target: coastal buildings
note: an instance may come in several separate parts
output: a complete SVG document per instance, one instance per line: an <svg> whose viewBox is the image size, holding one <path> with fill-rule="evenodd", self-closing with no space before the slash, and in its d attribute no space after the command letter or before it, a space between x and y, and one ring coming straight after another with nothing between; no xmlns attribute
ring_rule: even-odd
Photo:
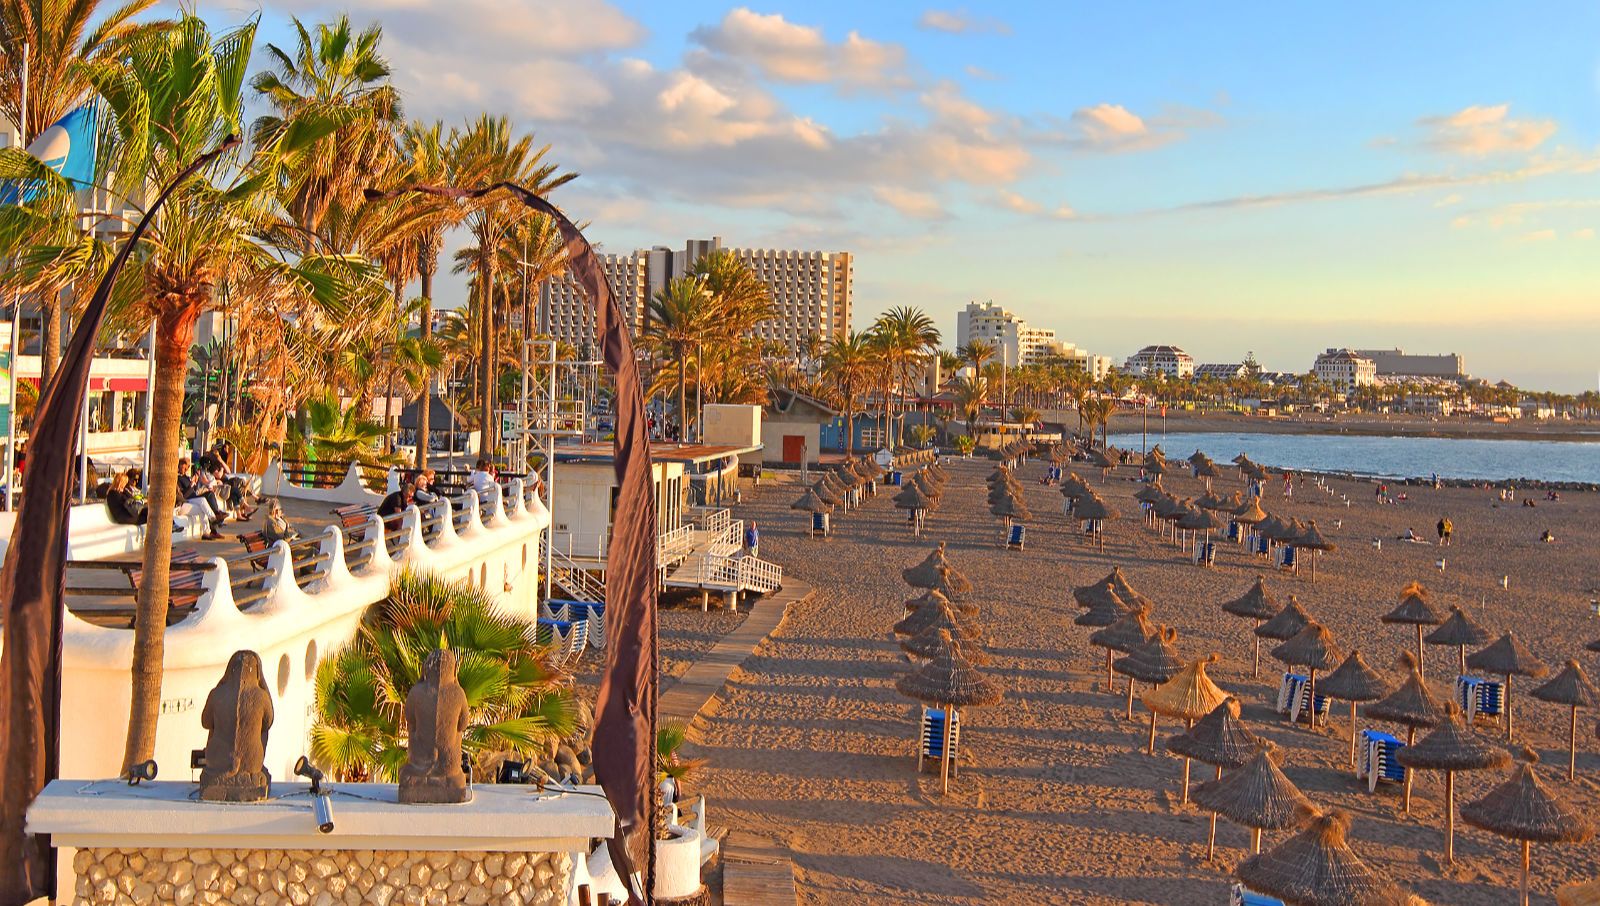
<svg viewBox="0 0 1600 906"><path fill-rule="evenodd" d="M1242 363L1225 364L1221 363L1204 363L1195 366L1194 377L1199 378L1208 378L1225 381L1245 376L1248 372L1247 366Z"/></svg>
<svg viewBox="0 0 1600 906"><path fill-rule="evenodd" d="M1312 371L1320 381L1348 396L1358 388L1375 383L1377 375L1376 366L1372 359L1347 348L1335 349L1331 348L1316 357Z"/></svg>
<svg viewBox="0 0 1600 906"><path fill-rule="evenodd" d="M1354 350L1355 354L1373 361L1378 377L1406 377L1439 378L1450 380L1459 380L1466 377L1462 356L1456 353L1440 354L1409 354L1397 347L1392 349L1368 349Z"/></svg>
<svg viewBox="0 0 1600 906"><path fill-rule="evenodd" d="M1054 330L1031 326L1022 318L989 300L985 303L969 302L957 318L956 347L962 347L973 341L983 341L996 347L998 359L1010 366L1036 364L1059 360L1077 364L1097 379L1101 377L1111 368L1109 357L1094 356L1071 343L1058 339Z"/></svg>
<svg viewBox="0 0 1600 906"><path fill-rule="evenodd" d="M1186 379L1194 376L1196 369L1196 363L1190 355L1180 348L1172 345L1151 345L1143 348L1127 359L1123 369L1129 373L1146 376L1162 374L1172 378Z"/></svg>
<svg viewBox="0 0 1600 906"><path fill-rule="evenodd" d="M783 344L792 354L799 351L812 334L825 338L846 334L851 326L853 293L853 257L850 253L801 250L726 248L728 252L744 262L769 289L776 316L758 327L757 337ZM620 254L600 255L601 265L614 295L627 313L629 325L637 336L643 330L647 301L674 279L687 275L702 256L724 248L721 236L709 239L687 240L681 250L662 246ZM544 282L541 288L541 327L552 336L583 350L593 345L594 318L577 285L568 277Z"/></svg>

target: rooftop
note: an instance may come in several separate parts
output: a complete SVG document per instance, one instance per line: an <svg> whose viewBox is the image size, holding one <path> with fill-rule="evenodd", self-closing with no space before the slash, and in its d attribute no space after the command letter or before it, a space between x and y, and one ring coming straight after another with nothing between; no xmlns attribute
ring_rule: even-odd
<svg viewBox="0 0 1600 906"><path fill-rule="evenodd" d="M663 442L651 442L652 461L698 464L760 451L763 445L722 445ZM614 457L613 445L609 442L593 442L589 443L557 445L555 449L556 461L568 463L589 462L611 462Z"/></svg>

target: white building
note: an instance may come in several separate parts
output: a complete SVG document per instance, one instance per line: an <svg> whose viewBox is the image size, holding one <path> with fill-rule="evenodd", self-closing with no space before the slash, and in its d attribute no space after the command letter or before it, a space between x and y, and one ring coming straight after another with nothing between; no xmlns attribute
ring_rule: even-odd
<svg viewBox="0 0 1600 906"><path fill-rule="evenodd" d="M1031 326L1023 319L991 301L984 303L970 302L957 317L956 346L963 346L974 341L986 342L996 348L996 358L1011 366L1042 363L1054 359L1076 362L1088 372L1093 372L1096 358L1073 344L1057 338L1054 330Z"/></svg>
<svg viewBox="0 0 1600 906"><path fill-rule="evenodd" d="M1375 363L1368 357L1347 348L1343 349L1329 349L1316 357L1312 371L1320 381L1348 396L1358 388L1376 383L1377 371Z"/></svg>
<svg viewBox="0 0 1600 906"><path fill-rule="evenodd" d="M1159 374L1182 379L1192 377L1195 373L1195 361L1191 356L1179 347L1168 345L1151 345L1143 348L1126 360L1125 369L1129 373L1146 376Z"/></svg>
<svg viewBox="0 0 1600 906"><path fill-rule="evenodd" d="M744 262L769 289L775 316L757 327L757 338L782 342L792 353L798 351L812 333L825 339L846 334L850 330L853 293L853 258L846 252L728 248L728 252ZM621 254L600 255L601 265L612 291L627 313L629 325L636 336L644 329L648 300L666 287L671 280L687 275L702 256L723 248L721 236L706 240L688 240L681 251L663 246ZM580 349L593 349L595 329L593 314L577 285L567 278L546 282L541 291L541 328L547 333Z"/></svg>
<svg viewBox="0 0 1600 906"><path fill-rule="evenodd" d="M1194 374L1199 378L1213 378L1219 380L1226 381L1245 376L1248 372L1247 367L1241 363L1232 364L1224 363L1204 363L1196 366Z"/></svg>
<svg viewBox="0 0 1600 906"><path fill-rule="evenodd" d="M1392 349L1371 349L1353 350L1356 354L1371 360L1374 364L1377 376L1392 377L1429 377L1457 380L1465 377L1463 358L1458 354L1409 354L1397 347Z"/></svg>

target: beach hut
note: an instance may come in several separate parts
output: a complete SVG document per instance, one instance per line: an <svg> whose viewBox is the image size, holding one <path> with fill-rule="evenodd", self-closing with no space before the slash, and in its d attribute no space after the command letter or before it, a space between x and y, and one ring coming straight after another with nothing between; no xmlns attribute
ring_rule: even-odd
<svg viewBox="0 0 1600 906"><path fill-rule="evenodd" d="M1267 852L1247 857L1235 868L1235 873L1251 890L1281 899L1288 906L1405 906L1411 900L1404 891L1380 876L1358 858L1348 845L1347 836L1350 820L1345 812L1337 810L1312 818L1304 830Z"/></svg>
<svg viewBox="0 0 1600 906"><path fill-rule="evenodd" d="M910 610L892 628L897 635L914 636L931 627L948 629L958 641L975 640L978 636L978 631L964 619L970 619L976 614L963 614L956 605L937 592L929 590L923 597L907 604L923 601Z"/></svg>
<svg viewBox="0 0 1600 906"><path fill-rule="evenodd" d="M1515 769L1512 777L1478 800L1463 807L1460 814L1467 823L1500 836L1519 841L1521 848L1521 904L1527 906L1532 843L1579 843L1589 839L1593 827L1580 813L1550 792L1537 775L1538 754L1531 749L1524 748L1519 759L1522 763Z"/></svg>
<svg viewBox="0 0 1600 906"><path fill-rule="evenodd" d="M1276 599L1266 591L1264 576L1258 574L1255 583L1240 597L1223 603L1220 607L1223 611L1232 615L1255 620L1257 628L1265 621L1276 615L1281 609ZM1253 634L1254 642L1254 650L1252 664L1252 677L1259 677L1260 634Z"/></svg>
<svg viewBox="0 0 1600 906"><path fill-rule="evenodd" d="M1453 864L1454 804L1454 790L1453 777L1455 772L1504 768L1510 761L1510 756L1503 748L1486 743L1459 719L1459 710L1454 703L1448 703L1443 721L1422 740L1399 751L1396 759L1409 770L1437 770L1445 774L1445 862Z"/></svg>
<svg viewBox="0 0 1600 906"><path fill-rule="evenodd" d="M1310 801L1280 770L1274 757L1275 745L1263 739L1254 755L1242 766L1218 778L1198 785L1193 794L1197 804L1251 830L1251 853L1261 853L1262 831L1300 827L1315 814Z"/></svg>
<svg viewBox="0 0 1600 906"><path fill-rule="evenodd" d="M1576 660L1568 660L1564 668L1552 679L1532 691L1534 697L1547 702L1569 707L1569 780L1575 778L1576 728L1576 717L1578 708L1592 708L1600 703L1600 692L1588 678Z"/></svg>
<svg viewBox="0 0 1600 906"><path fill-rule="evenodd" d="M1309 672L1306 708L1310 713L1309 723L1314 729L1317 723L1316 690L1316 675L1318 670L1331 670L1338 664L1342 656L1329 629L1312 621L1293 637L1276 646L1270 653L1274 658L1291 666L1305 667ZM1290 708L1291 720L1295 709L1291 702Z"/></svg>
<svg viewBox="0 0 1600 906"><path fill-rule="evenodd" d="M1348 702L1350 707L1350 765L1356 765L1356 741L1357 737L1356 704L1379 700L1392 691L1392 684L1381 674L1367 664L1358 650L1352 650L1338 667L1324 678L1321 691L1325 697Z"/></svg>
<svg viewBox="0 0 1600 906"><path fill-rule="evenodd" d="M1116 518L1118 514L1102 499L1092 493L1079 500L1074 508L1074 517L1078 519L1085 533L1089 535L1099 551L1104 552L1104 531L1105 523Z"/></svg>
<svg viewBox="0 0 1600 906"><path fill-rule="evenodd" d="M1512 675L1533 678L1541 678L1548 674L1548 667L1534 656L1509 630L1491 645L1468 656L1466 662L1470 668L1505 677L1504 715L1507 741L1512 738Z"/></svg>
<svg viewBox="0 0 1600 906"><path fill-rule="evenodd" d="M1095 631L1089 637L1090 645L1105 648L1105 662L1107 673L1107 691L1114 689L1113 652L1125 654L1143 646L1157 636L1158 629L1147 620L1148 608L1139 605L1111 624ZM1130 677L1129 684L1131 690L1132 681Z"/></svg>
<svg viewBox="0 0 1600 906"><path fill-rule="evenodd" d="M1171 627L1158 627L1155 635L1146 643L1113 662L1113 671L1129 677L1126 711L1126 718L1132 720L1134 681L1143 682L1153 686L1157 686L1168 681L1182 669L1183 663L1175 648L1176 630Z"/></svg>
<svg viewBox="0 0 1600 906"><path fill-rule="evenodd" d="M1261 740L1248 730L1239 719L1240 708L1237 699L1230 696L1185 732L1168 738L1165 745L1170 752L1215 767L1217 780L1222 777L1224 769L1238 769L1255 757L1261 745ZM1209 825L1207 859L1214 858L1217 812L1212 810Z"/></svg>
<svg viewBox="0 0 1600 906"><path fill-rule="evenodd" d="M1387 696L1363 707L1361 713L1370 719L1399 724L1407 728L1407 746L1414 744L1417 729L1434 729L1444 718L1444 708L1428 689L1418 669L1414 656L1407 650L1401 653L1401 665L1406 677L1402 684ZM1410 810L1412 783L1411 771L1407 768L1404 785L1404 810L1408 815Z"/></svg>
<svg viewBox="0 0 1600 906"><path fill-rule="evenodd" d="M1491 638L1488 632L1471 619L1469 615L1458 606L1451 605L1448 616L1435 630L1424 637L1424 641L1429 644L1454 646L1458 648L1458 669L1460 673L1466 673L1466 647L1479 647L1488 642Z"/></svg>
<svg viewBox="0 0 1600 906"><path fill-rule="evenodd" d="M941 540L934 550L923 560L913 566L902 569L903 580L912 587L930 589L945 585L962 594L970 592L972 587L970 582L946 557L947 544Z"/></svg>
<svg viewBox="0 0 1600 906"><path fill-rule="evenodd" d="M1219 660L1220 656L1213 653L1186 666L1169 681L1143 694L1142 700L1151 713L1150 734L1146 752L1153 755L1157 716L1161 715L1182 720L1188 728L1228 697L1207 675L1207 666ZM1188 758L1184 758L1182 793L1182 802L1188 803L1190 763Z"/></svg>
<svg viewBox="0 0 1600 906"><path fill-rule="evenodd" d="M1336 550L1338 546L1319 532L1314 519L1308 521L1300 531L1288 541L1293 549L1311 551L1313 555L1309 569L1309 579L1314 582L1316 571L1316 564L1322 554ZM1294 566L1298 573L1299 558L1297 556Z"/></svg>
<svg viewBox="0 0 1600 906"><path fill-rule="evenodd" d="M923 703L941 708L944 712L942 745L940 749L942 791L947 793L951 750L951 728L956 719L957 709L995 704L1001 697L1000 687L984 676L961 655L947 631L941 631L946 645L935 657L916 671L903 676L895 684L900 693Z"/></svg>
<svg viewBox="0 0 1600 906"><path fill-rule="evenodd" d="M829 516L835 505L827 502L818 494L815 488L808 488L801 498L790 505L791 509L801 510L810 514L809 534L814 537L819 533L825 537L828 533L829 527Z"/></svg>
<svg viewBox="0 0 1600 906"><path fill-rule="evenodd" d="M913 526L914 535L920 536L925 512L933 506L933 501L913 482L906 482L901 491L897 493L893 499L893 505L897 508L907 510L911 513L910 520Z"/></svg>
<svg viewBox="0 0 1600 906"><path fill-rule="evenodd" d="M1439 626L1444 620L1427 601L1428 594L1425 588L1418 582L1411 582L1402 590L1400 601L1396 607L1379 618L1383 623L1415 626L1416 637L1416 653L1419 672L1425 677L1424 642L1424 626Z"/></svg>

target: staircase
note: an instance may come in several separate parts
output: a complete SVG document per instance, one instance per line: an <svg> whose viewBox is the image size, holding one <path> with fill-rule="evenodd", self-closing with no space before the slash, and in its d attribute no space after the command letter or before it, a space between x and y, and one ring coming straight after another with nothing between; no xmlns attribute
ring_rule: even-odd
<svg viewBox="0 0 1600 906"><path fill-rule="evenodd" d="M547 555L552 583L560 588L565 596L571 599L588 602L605 602L605 584L562 552L550 549L547 538L542 535L540 545L542 555Z"/></svg>
<svg viewBox="0 0 1600 906"><path fill-rule="evenodd" d="M782 569L780 565L751 556L742 556L744 528L742 520L732 520L730 512L724 509L709 513L693 537L693 544L679 565L668 573L665 581L668 586L706 589L727 592L750 592L769 594L782 586Z"/></svg>

